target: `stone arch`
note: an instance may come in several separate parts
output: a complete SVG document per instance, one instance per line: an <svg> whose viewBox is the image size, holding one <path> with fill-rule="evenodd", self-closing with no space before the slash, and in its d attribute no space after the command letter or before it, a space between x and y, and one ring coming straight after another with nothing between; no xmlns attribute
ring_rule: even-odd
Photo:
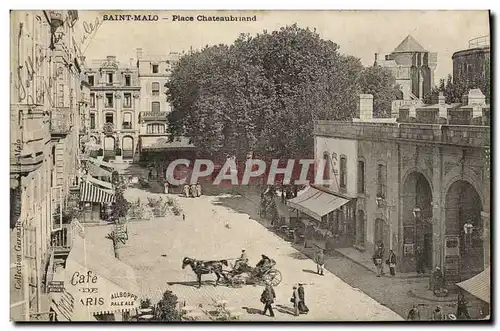
<svg viewBox="0 0 500 331"><path fill-rule="evenodd" d="M460 180L464 181L470 184L475 190L478 194L481 200L481 205L483 209L486 209L485 202L486 204L486 198L485 200L484 194L477 182L473 178L473 177L467 174L459 174L461 175L456 175L452 177L445 181L445 185L443 185L443 189L442 194L444 202L446 198L446 195L452 185L456 182Z"/></svg>
<svg viewBox="0 0 500 331"><path fill-rule="evenodd" d="M412 173L417 172L421 174L427 181L429 184L431 188L431 191L434 192L433 185L431 178L428 175L424 169L420 169L419 167L411 167L406 170L402 177L401 184L402 182L404 187L404 184L408 178Z"/></svg>
<svg viewBox="0 0 500 331"><path fill-rule="evenodd" d="M122 138L122 154L124 158L133 158L134 146L134 138L131 136L127 135Z"/></svg>
<svg viewBox="0 0 500 331"><path fill-rule="evenodd" d="M116 147L116 141L114 137L112 136L106 136L104 139L104 150L107 151L114 151Z"/></svg>
<svg viewBox="0 0 500 331"><path fill-rule="evenodd" d="M459 248L454 254L458 254L459 258L456 264L458 268L461 279L470 278L484 269L484 240L482 231L485 225L482 221L481 214L483 207L483 203L479 192L470 181L460 178L448 185L446 192L444 208L445 210L445 236L458 238ZM466 223L473 226L471 234L467 234L465 228Z"/></svg>
<svg viewBox="0 0 500 331"><path fill-rule="evenodd" d="M412 254L403 254L401 266L403 271L415 270L417 258L421 258L423 267L432 268L433 262L433 228L432 224L433 216L433 194L431 182L421 169L415 167L408 170L403 177L401 192L400 197L401 215L403 226L403 252L415 252ZM420 246L418 257L414 254Z"/></svg>

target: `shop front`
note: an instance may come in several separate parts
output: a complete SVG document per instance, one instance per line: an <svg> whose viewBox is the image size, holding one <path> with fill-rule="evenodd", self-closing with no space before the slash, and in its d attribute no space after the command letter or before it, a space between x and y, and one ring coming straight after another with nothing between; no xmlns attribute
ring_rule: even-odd
<svg viewBox="0 0 500 331"><path fill-rule="evenodd" d="M114 190L112 189L102 187L100 184L107 186L112 184L87 177L80 182L80 199L82 206L82 222L86 223L97 222L104 218L104 208L106 204L113 203L115 200Z"/></svg>
<svg viewBox="0 0 500 331"><path fill-rule="evenodd" d="M52 303L51 307L57 321L124 321L139 308L140 302L139 298L140 290L136 278L134 270L128 265L98 249L80 236L76 236L70 253L66 261L65 268L59 268L54 276L54 281L60 283L60 289L52 293Z"/></svg>
<svg viewBox="0 0 500 331"><path fill-rule="evenodd" d="M311 243L328 251L340 247L348 247L352 245L355 237L355 200L321 190L310 185L306 190L296 197L287 201L287 205L296 211L298 220L303 224L303 231L306 242Z"/></svg>

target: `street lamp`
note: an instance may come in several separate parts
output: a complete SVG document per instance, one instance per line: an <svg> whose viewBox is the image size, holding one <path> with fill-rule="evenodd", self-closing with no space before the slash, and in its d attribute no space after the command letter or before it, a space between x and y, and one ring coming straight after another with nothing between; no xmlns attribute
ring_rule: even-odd
<svg viewBox="0 0 500 331"><path fill-rule="evenodd" d="M416 207L413 210L413 214L415 218L415 220L420 219L421 215L421 211L420 208Z"/></svg>

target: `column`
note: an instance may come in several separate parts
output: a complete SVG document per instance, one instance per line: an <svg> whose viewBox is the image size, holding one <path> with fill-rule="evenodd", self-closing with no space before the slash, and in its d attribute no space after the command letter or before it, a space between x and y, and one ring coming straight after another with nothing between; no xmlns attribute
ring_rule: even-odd
<svg viewBox="0 0 500 331"><path fill-rule="evenodd" d="M490 214L489 212L485 212L481 211L481 216L483 227L483 248L484 264L484 268L486 268L490 266Z"/></svg>
<svg viewBox="0 0 500 331"><path fill-rule="evenodd" d="M443 271L444 261L444 249L443 245L445 241L445 219L444 202L442 198L442 172L443 168L442 155L442 147L433 147L433 176L432 181L433 193L432 191L433 198L432 202L433 222L433 268L438 265Z"/></svg>

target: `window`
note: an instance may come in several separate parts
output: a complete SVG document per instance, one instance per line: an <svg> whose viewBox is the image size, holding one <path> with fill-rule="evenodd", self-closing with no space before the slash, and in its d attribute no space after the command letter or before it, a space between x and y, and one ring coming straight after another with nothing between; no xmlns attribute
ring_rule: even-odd
<svg viewBox="0 0 500 331"><path fill-rule="evenodd" d="M109 123L113 124L113 117L114 117L112 113L107 113L105 116L105 123Z"/></svg>
<svg viewBox="0 0 500 331"><path fill-rule="evenodd" d="M95 106L95 93L90 93L90 107L94 108Z"/></svg>
<svg viewBox="0 0 500 331"><path fill-rule="evenodd" d="M125 86L131 86L131 79L130 75L125 75Z"/></svg>
<svg viewBox="0 0 500 331"><path fill-rule="evenodd" d="M132 114L128 112L123 114L123 119L122 128L125 129L132 129Z"/></svg>
<svg viewBox="0 0 500 331"><path fill-rule="evenodd" d="M148 124L147 127L147 133L150 134L161 134L165 133L165 125L163 124Z"/></svg>
<svg viewBox="0 0 500 331"><path fill-rule="evenodd" d="M386 197L386 178L387 174L386 173L386 169L385 165L381 164L380 163L377 167L377 197L379 197L385 199Z"/></svg>
<svg viewBox="0 0 500 331"><path fill-rule="evenodd" d="M159 71L159 66L157 64L153 64L152 67L152 72L154 73L158 73Z"/></svg>
<svg viewBox="0 0 500 331"><path fill-rule="evenodd" d="M160 111L160 103L158 102L152 102L152 112L155 113L159 113Z"/></svg>
<svg viewBox="0 0 500 331"><path fill-rule="evenodd" d="M96 115L95 113L91 113L90 116L90 129L95 129L96 127Z"/></svg>
<svg viewBox="0 0 500 331"><path fill-rule="evenodd" d="M113 73L108 73L107 76L107 80L108 84L112 84L113 82Z"/></svg>
<svg viewBox="0 0 500 331"><path fill-rule="evenodd" d="M106 98L105 103L106 101L105 107L108 108L112 108L113 106L113 93L106 93L105 98Z"/></svg>
<svg viewBox="0 0 500 331"><path fill-rule="evenodd" d="M94 76L92 75L90 76L88 76L88 82L90 86L94 86Z"/></svg>
<svg viewBox="0 0 500 331"><path fill-rule="evenodd" d="M159 83L157 82L153 82L152 85L152 95L155 96L159 96L159 88L160 90Z"/></svg>
<svg viewBox="0 0 500 331"><path fill-rule="evenodd" d="M132 98L131 93L124 93L124 100L123 107L125 107L130 108L132 105Z"/></svg>
<svg viewBox="0 0 500 331"><path fill-rule="evenodd" d="M324 181L329 181L330 179L330 174L331 170L330 163L330 158L328 153L326 151L323 155L324 169L323 177Z"/></svg>
<svg viewBox="0 0 500 331"><path fill-rule="evenodd" d="M347 160L345 156L341 156L340 159L340 163L339 167L340 167L339 171L340 175L340 184L339 182L340 188L346 188L347 180Z"/></svg>
<svg viewBox="0 0 500 331"><path fill-rule="evenodd" d="M365 191L365 166L364 161L358 161L358 193L364 193Z"/></svg>

